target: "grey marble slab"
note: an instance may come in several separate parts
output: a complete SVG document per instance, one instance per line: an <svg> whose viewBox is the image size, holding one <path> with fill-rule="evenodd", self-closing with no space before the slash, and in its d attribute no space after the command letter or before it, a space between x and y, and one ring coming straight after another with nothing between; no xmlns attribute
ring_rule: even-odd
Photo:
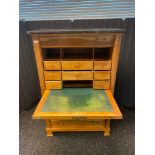
<svg viewBox="0 0 155 155"><path fill-rule="evenodd" d="M108 28L98 28L96 29L90 28L86 29L44 29L36 30L28 31L26 32L30 35L37 34L68 34L83 33L124 33L125 31L124 29Z"/></svg>

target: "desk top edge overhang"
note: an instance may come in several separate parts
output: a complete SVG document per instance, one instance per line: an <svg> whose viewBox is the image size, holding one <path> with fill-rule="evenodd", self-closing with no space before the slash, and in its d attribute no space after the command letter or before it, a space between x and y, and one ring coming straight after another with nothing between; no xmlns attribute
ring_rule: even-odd
<svg viewBox="0 0 155 155"><path fill-rule="evenodd" d="M33 35L46 34L85 34L92 33L90 34L106 33L123 33L127 32L123 29L109 28L92 28L84 29L86 28L78 29L72 28L74 29L43 29L35 30L27 31L28 36L29 35Z"/></svg>

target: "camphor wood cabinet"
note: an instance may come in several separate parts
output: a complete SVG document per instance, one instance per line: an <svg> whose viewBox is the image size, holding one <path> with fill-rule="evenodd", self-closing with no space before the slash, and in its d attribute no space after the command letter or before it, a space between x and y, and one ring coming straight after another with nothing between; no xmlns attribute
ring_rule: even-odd
<svg viewBox="0 0 155 155"><path fill-rule="evenodd" d="M28 34L32 36L34 50L38 72L42 97L33 115L33 119L45 119L47 136L52 136L53 132L68 131L103 131L105 136L110 135L110 119L122 119L122 115L113 96L117 69L121 44L121 40L124 30L120 29L70 29L66 30L58 29L48 29L44 30L39 30L29 31Z"/></svg>

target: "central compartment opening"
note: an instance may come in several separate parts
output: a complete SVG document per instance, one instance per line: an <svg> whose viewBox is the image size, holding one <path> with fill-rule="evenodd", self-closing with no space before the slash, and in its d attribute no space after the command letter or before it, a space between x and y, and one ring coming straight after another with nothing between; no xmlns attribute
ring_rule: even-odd
<svg viewBox="0 0 155 155"><path fill-rule="evenodd" d="M58 48L44 48L42 49L43 59L46 60L59 60L60 58L60 49Z"/></svg>
<svg viewBox="0 0 155 155"><path fill-rule="evenodd" d="M91 48L65 48L64 50L63 48L62 59L73 60L71 59L76 60L74 59L78 60L82 60L86 59L84 60L93 59L93 49Z"/></svg>
<svg viewBox="0 0 155 155"><path fill-rule="evenodd" d="M89 80L75 80L73 81L63 81L63 87L66 88L76 88L74 87L81 88L92 88L93 86L93 81Z"/></svg>
<svg viewBox="0 0 155 155"><path fill-rule="evenodd" d="M110 60L112 56L112 48L94 48L94 59L97 60Z"/></svg>

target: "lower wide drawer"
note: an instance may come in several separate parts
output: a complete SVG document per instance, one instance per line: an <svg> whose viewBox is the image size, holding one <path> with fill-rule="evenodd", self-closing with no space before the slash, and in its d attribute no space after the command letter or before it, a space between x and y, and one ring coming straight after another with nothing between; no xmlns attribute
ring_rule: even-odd
<svg viewBox="0 0 155 155"><path fill-rule="evenodd" d="M62 80L93 80L93 72L91 71L62 71Z"/></svg>
<svg viewBox="0 0 155 155"><path fill-rule="evenodd" d="M58 126L62 126L64 127L67 126L77 126L75 125L82 126L87 126L100 125L104 125L105 121L106 120L52 120L50 121L51 125L52 126L56 126L54 127Z"/></svg>
<svg viewBox="0 0 155 155"><path fill-rule="evenodd" d="M44 74L45 80L61 80L61 71L44 71Z"/></svg>
<svg viewBox="0 0 155 155"><path fill-rule="evenodd" d="M93 88L96 89L109 89L110 85L110 80L104 80L102 81L93 81Z"/></svg>
<svg viewBox="0 0 155 155"><path fill-rule="evenodd" d="M46 89L62 89L62 81L45 81Z"/></svg>

